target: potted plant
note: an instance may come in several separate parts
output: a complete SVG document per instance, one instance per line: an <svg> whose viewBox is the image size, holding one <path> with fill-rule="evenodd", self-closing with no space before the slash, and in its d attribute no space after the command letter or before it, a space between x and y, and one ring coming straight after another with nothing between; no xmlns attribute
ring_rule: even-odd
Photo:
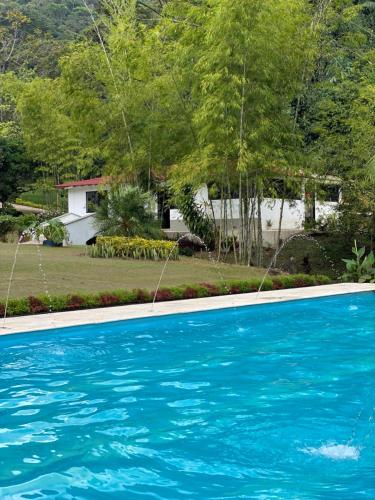
<svg viewBox="0 0 375 500"><path fill-rule="evenodd" d="M68 234L65 226L61 222L52 220L45 225L40 226L39 231L45 238L42 244L46 246L57 247L62 247L64 240L68 240Z"/></svg>

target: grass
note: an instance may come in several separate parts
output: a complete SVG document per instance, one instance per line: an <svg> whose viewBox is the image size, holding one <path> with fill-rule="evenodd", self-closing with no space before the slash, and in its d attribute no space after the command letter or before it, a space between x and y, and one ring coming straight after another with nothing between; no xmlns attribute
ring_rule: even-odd
<svg viewBox="0 0 375 500"><path fill-rule="evenodd" d="M143 288L153 291L156 287L165 262L111 259L95 259L85 256L85 247L73 247L59 248L39 247L42 258L43 269L46 275L49 292L54 295L78 292L92 292L123 289ZM222 279L244 279L259 278L263 276L264 269L227 264L215 264L204 258L191 258L183 257L178 261L169 262L161 285L168 286L206 282L216 282ZM15 298L46 293L42 274L39 268L39 261L38 248L33 245L20 245L10 296ZM9 277L16 248L16 244L0 243L0 299L4 299L7 292Z"/></svg>

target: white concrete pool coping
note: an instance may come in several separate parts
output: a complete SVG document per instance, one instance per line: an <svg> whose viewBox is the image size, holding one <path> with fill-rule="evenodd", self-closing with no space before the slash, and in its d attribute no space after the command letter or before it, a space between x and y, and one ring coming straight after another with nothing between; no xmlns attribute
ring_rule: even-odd
<svg viewBox="0 0 375 500"><path fill-rule="evenodd" d="M369 291L375 291L375 284L344 283L291 289L267 291L256 293L251 293L194 299L163 302L152 304L141 304L120 306L37 315L10 318L6 319L5 328L0 322L0 335L37 331L91 324L96 324L157 316L219 309L226 308L256 305L295 300Z"/></svg>

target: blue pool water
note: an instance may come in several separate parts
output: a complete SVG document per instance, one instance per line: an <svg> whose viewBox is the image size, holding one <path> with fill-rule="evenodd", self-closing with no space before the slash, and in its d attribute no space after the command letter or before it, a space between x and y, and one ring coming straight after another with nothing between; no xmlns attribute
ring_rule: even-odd
<svg viewBox="0 0 375 500"><path fill-rule="evenodd" d="M0 495L1 499L221 499L375 499L375 293L363 293L327 298L148 319L4 337L0 339Z"/></svg>

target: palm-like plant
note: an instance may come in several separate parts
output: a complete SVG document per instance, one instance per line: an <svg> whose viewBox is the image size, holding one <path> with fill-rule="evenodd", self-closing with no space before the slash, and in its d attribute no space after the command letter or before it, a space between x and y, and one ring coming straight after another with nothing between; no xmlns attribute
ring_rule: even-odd
<svg viewBox="0 0 375 500"><path fill-rule="evenodd" d="M100 233L109 236L139 236L147 238L160 238L162 235L160 225L151 209L152 203L152 199L150 195L142 191L138 187L128 186L118 186L111 189L104 198L96 211L96 224Z"/></svg>

